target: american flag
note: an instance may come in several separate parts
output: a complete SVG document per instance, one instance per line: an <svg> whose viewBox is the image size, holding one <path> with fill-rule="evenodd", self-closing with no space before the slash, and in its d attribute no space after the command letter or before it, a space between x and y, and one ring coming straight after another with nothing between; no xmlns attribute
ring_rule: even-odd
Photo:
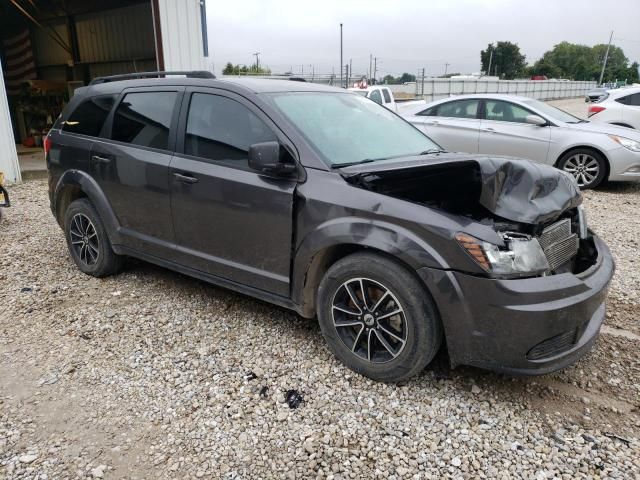
<svg viewBox="0 0 640 480"><path fill-rule="evenodd" d="M3 42L6 65L4 70L6 87L8 95L16 95L20 93L20 84L26 80L33 79L37 77L36 67L33 56L33 52L30 39L29 28L11 37L5 38Z"/></svg>

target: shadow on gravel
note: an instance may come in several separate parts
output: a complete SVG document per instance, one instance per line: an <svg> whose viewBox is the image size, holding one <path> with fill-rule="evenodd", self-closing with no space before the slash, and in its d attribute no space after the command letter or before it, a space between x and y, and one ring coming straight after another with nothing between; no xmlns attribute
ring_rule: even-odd
<svg viewBox="0 0 640 480"><path fill-rule="evenodd" d="M609 193L622 194L636 194L640 193L640 182L608 182L594 190L597 192Z"/></svg>

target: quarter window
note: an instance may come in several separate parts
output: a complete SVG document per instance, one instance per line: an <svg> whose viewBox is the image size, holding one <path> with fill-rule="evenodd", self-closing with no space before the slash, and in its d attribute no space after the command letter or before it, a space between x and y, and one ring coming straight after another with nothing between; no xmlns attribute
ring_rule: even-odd
<svg viewBox="0 0 640 480"><path fill-rule="evenodd" d="M640 106L640 93L636 93L619 98L616 101L623 104L631 106Z"/></svg>
<svg viewBox="0 0 640 480"><path fill-rule="evenodd" d="M67 132L97 137L99 136L104 123L115 102L115 95L104 95L87 99L80 104L69 116L62 126L62 130Z"/></svg>
<svg viewBox="0 0 640 480"><path fill-rule="evenodd" d="M142 92L126 94L115 113L112 130L112 139L123 142L164 150L168 149L168 141L171 122L177 94L176 92Z"/></svg>
<svg viewBox="0 0 640 480"><path fill-rule="evenodd" d="M382 104L382 98L379 90L373 90L369 98L375 102L379 104Z"/></svg>
<svg viewBox="0 0 640 480"><path fill-rule="evenodd" d="M478 109L479 101L475 99L470 99L466 100L461 100L444 103L437 106L437 112L436 116L443 117L457 118L476 119Z"/></svg>
<svg viewBox="0 0 640 480"><path fill-rule="evenodd" d="M246 107L237 101L218 95L194 93L191 99L187 122L184 150L186 154L216 161L247 162L249 147L254 144L271 141L277 141L277 137L265 123Z"/></svg>
<svg viewBox="0 0 640 480"><path fill-rule="evenodd" d="M497 100L486 100L486 119L494 121L503 121L515 123L526 123L526 117L532 114L529 110L509 102Z"/></svg>
<svg viewBox="0 0 640 480"><path fill-rule="evenodd" d="M391 98L390 95L389 90L385 88L385 89L382 90L384 98L385 103L389 103L391 102Z"/></svg>

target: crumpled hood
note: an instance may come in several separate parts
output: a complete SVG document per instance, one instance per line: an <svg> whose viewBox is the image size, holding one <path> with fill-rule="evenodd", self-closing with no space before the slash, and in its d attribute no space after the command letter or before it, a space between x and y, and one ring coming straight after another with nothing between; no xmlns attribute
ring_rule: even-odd
<svg viewBox="0 0 640 480"><path fill-rule="evenodd" d="M510 220L533 224L544 222L553 219L568 209L574 208L581 204L582 196L577 184L571 176L551 166L527 161L505 158L485 158L477 159L482 178L482 187L479 201L483 206L497 215Z"/></svg>
<svg viewBox="0 0 640 480"><path fill-rule="evenodd" d="M414 169L423 172L431 168L441 168L449 164L457 166L466 165L477 170L477 178L481 184L479 202L485 208L496 215L508 220L531 224L545 223L556 218L565 211L576 207L582 203L582 195L576 182L571 176L551 166L520 159L498 156L489 156L453 153L443 153L437 155L405 158L357 165L340 169L340 173L346 178L395 172Z"/></svg>

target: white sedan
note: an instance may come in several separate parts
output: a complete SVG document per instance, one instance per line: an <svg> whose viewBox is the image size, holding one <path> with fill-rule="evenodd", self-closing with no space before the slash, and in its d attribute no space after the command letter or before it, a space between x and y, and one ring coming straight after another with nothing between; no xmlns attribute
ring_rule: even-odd
<svg viewBox="0 0 640 480"><path fill-rule="evenodd" d="M556 166L574 176L581 188L594 188L605 180L618 181L640 181L640 133L628 128L605 124L597 124L578 118L538 100L511 95L482 94L457 96L414 107L400 113L403 117L420 129L448 151L501 155L524 158Z"/></svg>
<svg viewBox="0 0 640 480"><path fill-rule="evenodd" d="M591 122L598 123L608 123L632 128L640 130L640 87L629 87L619 89L606 91L596 103L590 103L588 110L588 115Z"/></svg>

